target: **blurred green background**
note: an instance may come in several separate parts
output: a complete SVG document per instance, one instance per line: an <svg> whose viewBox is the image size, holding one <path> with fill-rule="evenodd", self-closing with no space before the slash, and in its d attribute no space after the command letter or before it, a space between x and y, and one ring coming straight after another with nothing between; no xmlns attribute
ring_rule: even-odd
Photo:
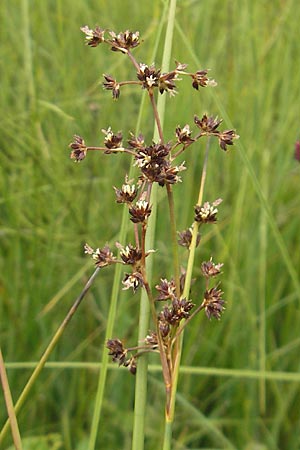
<svg viewBox="0 0 300 450"><path fill-rule="evenodd" d="M166 139L172 139L176 125L192 124L194 114L201 116L204 112L224 118L224 129L233 126L242 138L228 153L221 152L215 143L210 157L205 197L211 201L222 196L219 224L205 231L197 256L195 276L199 275L200 262L212 256L224 264L222 284L228 306L220 322L199 317L189 326L185 335L183 362L185 367L208 368L207 373L183 373L179 381L179 396L174 434L174 449L230 449L257 450L300 449L299 403L300 399L299 275L300 259L299 207L300 165L294 158L294 144L300 132L300 43L299 36L300 8L297 0L254 1L250 0L178 0L172 59L189 64L190 71L211 68L210 76L218 81L218 88L193 91L187 78L178 83L178 96L167 99L165 129ZM92 154L79 165L70 160L68 145L75 133L81 134L90 145L101 144L103 137L100 129L112 126L113 130L135 131L141 96L139 88L125 87L117 103L101 87L102 73L108 73L120 80L133 79L134 73L128 59L103 47L92 49L84 45L84 36L79 29L81 25L96 25L116 31L139 30L144 42L134 53L139 61L150 64L164 5L160 0L150 2L85 0L1 0L0 100L0 246L0 340L13 396L16 401L32 369L25 364L38 359L94 268L83 254L84 242L96 247L117 241L123 207L116 204L112 186L120 186L131 164L126 156ZM54 369L44 369L28 401L19 416L21 434L29 449L85 450L90 428L98 373L90 368L64 369L65 362L100 362L114 270L107 269L102 272L68 328L51 359L62 364ZM128 372L116 369L109 372L97 449L131 449L134 379ZM191 225L204 152L201 145L184 156L188 170L183 173L183 183L174 189L179 230ZM164 390L160 373L151 371L146 424L146 450L160 449L163 430ZM167 205L165 194L160 190L154 280L172 275L168 225L164 212ZM136 339L139 296L121 292L114 334L134 346ZM153 119L146 103L140 130L150 141L153 133ZM198 280L192 288L192 300L200 301L204 286ZM0 424L7 419L3 398L0 394ZM163 38L154 61L160 66ZM233 370L216 373L215 368ZM290 372L296 373L293 379L287 379ZM12 444L8 436L6 448Z"/></svg>

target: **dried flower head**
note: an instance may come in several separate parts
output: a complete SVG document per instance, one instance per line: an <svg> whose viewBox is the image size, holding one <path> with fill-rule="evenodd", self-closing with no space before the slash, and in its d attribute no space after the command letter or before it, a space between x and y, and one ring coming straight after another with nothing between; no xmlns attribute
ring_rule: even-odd
<svg viewBox="0 0 300 450"><path fill-rule="evenodd" d="M124 364L125 367L127 367L131 374L135 375L136 373L137 366L136 363L136 358L133 356L131 356Z"/></svg>
<svg viewBox="0 0 300 450"><path fill-rule="evenodd" d="M144 200L139 200L136 204L130 207L129 212L131 216L130 219L133 223L143 223L147 220L151 213L151 208L148 202Z"/></svg>
<svg viewBox="0 0 300 450"><path fill-rule="evenodd" d="M194 89L198 90L200 86L201 87L205 87L209 86L214 87L217 85L216 81L207 77L208 70L202 70L198 71L194 74L191 75L193 80L193 81L192 85Z"/></svg>
<svg viewBox="0 0 300 450"><path fill-rule="evenodd" d="M132 265L134 266L138 263L139 263L142 257L142 251L138 248L134 246L131 244L126 245L126 247L124 247L119 243L117 241L116 245L117 247L120 251L120 256L124 264Z"/></svg>
<svg viewBox="0 0 300 450"><path fill-rule="evenodd" d="M179 239L178 240L178 244L184 247L189 248L191 244L192 240L192 235L193 231L192 227L189 228L181 232L178 232ZM201 237L200 233L198 231L196 241L196 248L199 245Z"/></svg>
<svg viewBox="0 0 300 450"><path fill-rule="evenodd" d="M217 199L211 204L208 202L206 202L202 205L196 205L194 210L195 212L195 216L194 220L197 222L202 223L215 223L217 220L217 215L218 209L215 207L218 206L222 201L222 199Z"/></svg>
<svg viewBox="0 0 300 450"><path fill-rule="evenodd" d="M165 320L164 319L162 315L160 318L159 316L158 324L159 330L162 337L165 338L167 337L170 331L170 324Z"/></svg>
<svg viewBox="0 0 300 450"><path fill-rule="evenodd" d="M222 132L219 132L218 137L219 141L219 145L222 150L226 151L227 149L226 145L233 145L233 140L239 138L239 135L236 134L234 130L226 130Z"/></svg>
<svg viewBox="0 0 300 450"><path fill-rule="evenodd" d="M69 146L72 150L71 155L70 153L70 158L75 160L75 162L79 162L83 160L86 156L87 152L87 148L85 144L85 142L82 137L78 135L74 135L73 142L69 144Z"/></svg>
<svg viewBox="0 0 300 450"><path fill-rule="evenodd" d="M144 341L146 345L150 347L154 350L158 348L158 342L157 333L152 331L150 331L148 335L146 337Z"/></svg>
<svg viewBox="0 0 300 450"><path fill-rule="evenodd" d="M123 290L126 290L132 287L134 294L138 288L143 286L144 284L142 274L138 272L134 272L130 274L125 274L125 276L122 282L122 283L124 286Z"/></svg>
<svg viewBox="0 0 300 450"><path fill-rule="evenodd" d="M89 29L88 25L81 27L80 29L86 36L86 44L92 47L96 47L101 43L104 41L104 36L105 30L104 30L97 26L93 31L93 29Z"/></svg>
<svg viewBox="0 0 300 450"><path fill-rule="evenodd" d="M138 148L135 157L135 165L142 169L147 170L152 169L156 169L167 164L166 158L169 154L171 149L171 144L165 144L157 143L146 147Z"/></svg>
<svg viewBox="0 0 300 450"><path fill-rule="evenodd" d="M185 146L195 141L193 140L195 139L191 138L191 133L192 133L188 124L187 124L182 128L179 126L178 125L175 131L178 143L185 145Z"/></svg>
<svg viewBox="0 0 300 450"><path fill-rule="evenodd" d="M159 91L161 95L165 91L167 92L171 95L169 96L173 96L177 93L175 81L179 80L178 75L175 70L171 72L160 75L158 85Z"/></svg>
<svg viewBox="0 0 300 450"><path fill-rule="evenodd" d="M205 113L200 120L195 114L194 118L194 122L201 131L207 134L209 134L215 132L220 124L221 124L222 120L218 120L218 119L213 117L213 116L208 117Z"/></svg>
<svg viewBox="0 0 300 450"><path fill-rule="evenodd" d="M138 148L135 157L135 163L141 170L142 174L139 179L153 182L157 182L160 186L164 186L166 184L174 184L181 181L181 179L178 174L181 171L185 170L184 162L179 166L172 166L168 157L171 150L171 143L164 144L158 143L146 147Z"/></svg>
<svg viewBox="0 0 300 450"><path fill-rule="evenodd" d="M160 75L160 70L156 70L154 64L150 66L149 66L145 64L140 64L139 67L139 72L138 70L137 76L138 80L142 82L142 85L143 89L152 90L153 90L153 87L158 87L159 83Z"/></svg>
<svg viewBox="0 0 300 450"><path fill-rule="evenodd" d="M178 325L181 320L186 318L190 316L190 311L195 305L190 301L184 298L182 299L175 298L172 302L171 306L165 306L159 315L159 319L164 322L166 322L171 325Z"/></svg>
<svg viewBox="0 0 300 450"><path fill-rule="evenodd" d="M187 64L178 62L179 61L175 61L176 66L176 70L178 73L183 72L185 71L188 66Z"/></svg>
<svg viewBox="0 0 300 450"><path fill-rule="evenodd" d="M103 88L106 90L110 90L112 91L112 95L114 99L118 99L120 95L120 86L118 82L112 77L110 75L104 74L103 75L103 76L105 80L103 83Z"/></svg>
<svg viewBox="0 0 300 450"><path fill-rule="evenodd" d="M106 346L109 350L109 355L113 357L112 358L113 362L118 362L120 366L121 365L124 365L127 356L128 350L124 347L122 342L118 339L111 339L106 341Z"/></svg>
<svg viewBox="0 0 300 450"><path fill-rule="evenodd" d="M95 263L96 267L100 267L101 268L112 264L116 262L117 260L115 256L113 254L110 249L107 245L105 246L101 249L98 248L95 250L87 244L85 244L84 247L85 253L91 255L93 260L95 261Z"/></svg>
<svg viewBox="0 0 300 450"><path fill-rule="evenodd" d="M103 129L101 130L104 134L105 135L104 144L108 150L104 152L107 153L112 153L111 150L115 149L122 148L122 139L123 137L121 132L116 133L115 135L112 131L110 126L107 130Z"/></svg>
<svg viewBox="0 0 300 450"><path fill-rule="evenodd" d="M114 187L116 198L117 203L124 203L131 204L136 197L138 192L136 187L133 183L132 185L132 180L130 181L126 175L125 179L125 183L122 185L121 189L116 189L118 188Z"/></svg>
<svg viewBox="0 0 300 450"><path fill-rule="evenodd" d="M128 141L129 147L131 148L140 149L144 149L145 147L144 135L140 134L137 136L136 136L132 133L130 133L131 138Z"/></svg>
<svg viewBox="0 0 300 450"><path fill-rule="evenodd" d="M208 318L215 317L216 319L220 319L221 315L221 314L225 308L224 307L225 302L222 298L223 293L220 288L218 290L219 285L216 286L204 292L204 299L202 303Z"/></svg>
<svg viewBox="0 0 300 450"><path fill-rule="evenodd" d="M111 31L109 33L112 39L108 42L112 45L111 50L116 51L120 51L123 53L127 53L129 49L137 47L140 43L139 36L139 31L133 32L126 30L125 32L121 32L117 35L115 32Z"/></svg>
<svg viewBox="0 0 300 450"><path fill-rule="evenodd" d="M164 301L170 299L175 299L176 295L176 288L175 281L172 279L170 282L166 279L161 279L160 284L156 285L155 287L158 291L160 296L156 297L157 302L158 301Z"/></svg>
<svg viewBox="0 0 300 450"><path fill-rule="evenodd" d="M220 274L221 272L221 268L223 267L223 263L221 263L215 264L212 260L212 258L210 258L210 260L201 264L201 270L204 277L209 278L214 277Z"/></svg>

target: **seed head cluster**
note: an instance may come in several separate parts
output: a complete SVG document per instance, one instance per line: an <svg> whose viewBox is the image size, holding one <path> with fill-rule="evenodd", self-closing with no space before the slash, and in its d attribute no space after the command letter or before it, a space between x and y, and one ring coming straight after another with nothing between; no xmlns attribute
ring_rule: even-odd
<svg viewBox="0 0 300 450"><path fill-rule="evenodd" d="M175 225L173 187L182 181L181 172L189 169L182 157L183 152L188 157L189 149L192 145L200 150L199 141L203 138L212 137L217 144L209 144L224 151L239 137L233 129L221 130L222 119L206 114L201 116L193 115L192 124L177 125L173 133L173 139L166 139L163 133L161 121L157 109L155 93L161 94L168 93L170 97L178 93L178 86L184 77L188 77L195 92L208 87L214 87L218 84L208 76L209 69L201 69L189 73L187 64L176 61L173 69L165 73L156 65L137 61L132 52L141 44L139 32L126 30L118 33L96 26L93 30L86 25L81 28L85 36L85 44L93 48L105 45L112 51L126 56L132 64L134 69L133 79L118 81L114 75L105 73L102 85L105 91L110 91L114 100L119 100L122 91L125 86L145 91L148 95L158 133L156 141L148 142L142 133L133 134L131 131L126 142L122 131L114 132L110 126L101 130L105 137L102 146L88 146L83 137L76 134L69 146L71 150L70 158L77 162L83 161L91 151L97 151L106 155L124 153L131 158L131 164L138 173L135 180L126 176L121 188L114 187L116 202L124 205L132 225L131 237L134 241L124 244L116 242L116 256L108 245L94 249L85 243L84 252L90 255L97 269L117 263L127 267L122 280L122 290L130 290L134 293L139 289L144 289L148 297L151 307L154 330L150 330L141 345L127 349L119 338L107 340L106 345L113 362L128 368L132 375L136 373L137 360L145 352L160 352L166 388L172 383L174 363L179 348L175 343L186 326L202 309L208 318L220 319L225 303L219 283L212 285L221 273L223 263L214 263L212 258L198 265L198 271L204 277L199 281L206 285L201 300L195 289L196 281L179 264L176 250L170 259L175 261L174 267L175 277L168 279L163 275L155 286L156 297L147 278L148 256L155 251L146 248L146 237L149 219L154 210L151 194L154 184L166 189L170 212L171 223ZM184 248L177 251L188 253L202 242L198 229L204 224L213 224L217 222L218 206L222 200L218 199L212 202L206 201L202 204L201 195L194 209L194 220L192 225L178 233L176 243L176 229L170 228L174 248L177 244ZM190 295L197 300L192 302Z"/></svg>

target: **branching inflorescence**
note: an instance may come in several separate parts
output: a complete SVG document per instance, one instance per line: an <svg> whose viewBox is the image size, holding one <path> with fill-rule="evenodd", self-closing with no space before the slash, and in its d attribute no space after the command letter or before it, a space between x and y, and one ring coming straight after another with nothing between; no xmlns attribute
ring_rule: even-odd
<svg viewBox="0 0 300 450"><path fill-rule="evenodd" d="M187 65L176 62L175 68L167 73L163 73L153 64L149 66L143 63L138 63L131 51L140 44L139 32L126 31L118 34L97 27L93 30L84 25L81 29L86 37L86 45L96 47L101 44L108 44L112 51L119 52L128 56L136 72L136 79L128 81L117 81L112 75L104 74L103 88L112 92L113 99L117 100L123 87L127 85L137 85L148 93L159 137L158 142L146 143L143 134L135 135L130 133L126 143L121 132L114 132L111 128L103 129L104 141L102 146L88 146L81 136L75 135L71 145L71 158L78 162L82 161L90 151L99 151L106 154L126 153L131 156L139 174L137 181L130 180L126 174L124 184L119 188L114 187L117 202L128 206L129 219L133 223L135 242L124 245L116 242L117 257L107 245L95 250L86 243L85 252L91 256L97 267L101 268L114 264L121 264L129 267L122 281L123 289L132 289L134 293L139 289L145 289L150 303L154 328L137 347L125 348L121 340L117 338L108 340L106 344L113 361L128 368L135 375L137 360L146 352L155 352L160 354L167 395L170 391L173 379L174 362L179 351L178 341L183 331L194 316L203 310L209 319L213 317L219 319L224 309L223 293L218 282L214 285L214 279L221 273L222 263L215 264L211 259L201 264L201 271L205 281L205 287L202 299L197 306L189 297L191 278L184 269L179 270L179 261L174 261L174 277L169 280L163 277L153 290L147 278L147 256L154 251L145 247L148 220L152 210L150 197L153 183L167 189L169 200L172 196L172 186L182 181L180 173L186 169L185 162L177 162L180 156L203 137L217 137L219 147L224 151L239 137L234 130L219 131L222 120L205 114L200 118L194 115L194 137L189 125L177 126L173 140L166 143L156 105L155 91L162 94L166 92L173 96L177 93L177 82L185 76L191 79L193 88L197 91L201 88L216 86L216 82L208 77L208 70L201 70L191 73L187 71ZM211 203L207 201L196 205L194 209L194 220L193 225L178 234L178 244L191 251L192 246L197 247L200 242L199 228L206 224L214 224L217 220L218 206L222 199L217 199ZM170 221L175 220L170 212Z"/></svg>

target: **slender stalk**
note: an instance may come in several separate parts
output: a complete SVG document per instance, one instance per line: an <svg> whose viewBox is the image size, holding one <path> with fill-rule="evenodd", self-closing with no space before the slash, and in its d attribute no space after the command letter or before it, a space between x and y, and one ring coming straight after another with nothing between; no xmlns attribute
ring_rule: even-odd
<svg viewBox="0 0 300 450"><path fill-rule="evenodd" d="M22 444L18 424L15 413L11 394L8 380L1 348L0 349L0 378L2 386L7 411L10 422L13 440L16 450L22 450Z"/></svg>
<svg viewBox="0 0 300 450"><path fill-rule="evenodd" d="M89 439L88 450L94 450L95 448L99 425L101 414L104 395L109 359L107 350L104 345L101 362L101 369L99 372L98 384L94 408L91 429ZM120 283L123 269L121 264L116 264L113 285L111 295L106 331L104 343L109 339L110 339L113 333L113 329L116 315L118 295L120 287ZM125 240L127 232L128 212L128 208L124 206L121 225L119 238L120 242L126 241Z"/></svg>
<svg viewBox="0 0 300 450"><path fill-rule="evenodd" d="M96 269L92 275L89 279L81 293L77 298L67 314L65 318L57 330L45 351L38 363L35 369L26 384L18 400L15 405L15 413L17 414L20 410L28 396L32 388L44 366L66 328L92 284L98 273L100 269L96 267ZM1 431L0 436L0 444L1 444L8 430L10 421L9 418L4 425Z"/></svg>
<svg viewBox="0 0 300 450"><path fill-rule="evenodd" d="M134 420L133 425L132 450L143 450L144 446L145 411L146 410L147 392L148 357L145 355L144 357L139 359L137 367L135 390ZM151 307L146 290L143 288L141 296L139 318L138 343L143 342L149 330L150 312ZM145 237L145 247L148 249L153 247L156 226L157 204L156 198L157 194L157 186L153 185L151 196L152 211L148 222L147 233ZM147 259L147 277L148 281L152 279L153 259L153 255L149 255Z"/></svg>
<svg viewBox="0 0 300 450"><path fill-rule="evenodd" d="M133 427L132 450L144 450L144 433L147 390L147 380L148 358L144 357L139 360L137 367L135 394L134 421ZM176 0L170 0L168 7L167 27L165 41L162 64L162 71L167 71L170 63L173 32L175 21ZM147 249L153 248L156 225L157 203L157 184L155 183L152 188L151 197L152 212L149 219L145 244ZM141 342L147 334L149 326L150 311L150 307L145 290L143 290L141 295L138 338ZM160 95L157 104L157 113L159 118L160 128L162 133L164 118L166 95ZM147 258L147 278L149 282L151 281L153 264L153 254ZM154 142L162 138L156 126L154 133Z"/></svg>
<svg viewBox="0 0 300 450"><path fill-rule="evenodd" d="M164 141L163 131L160 117L154 96L152 92L149 95L151 103L153 110L155 121L157 127L157 131L159 136L160 142L163 143Z"/></svg>
<svg viewBox="0 0 300 450"><path fill-rule="evenodd" d="M174 198L172 189L171 185L167 184L166 186L167 190L169 207L170 218L171 234L172 247L173 257L174 275L176 288L176 292L178 299L180 296L180 277L179 262L178 247L176 229L176 221L174 203Z"/></svg>

